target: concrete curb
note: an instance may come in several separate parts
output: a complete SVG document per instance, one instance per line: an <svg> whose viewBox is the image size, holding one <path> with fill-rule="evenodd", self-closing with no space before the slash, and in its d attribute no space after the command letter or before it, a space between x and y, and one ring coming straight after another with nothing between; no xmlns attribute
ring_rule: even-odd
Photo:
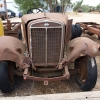
<svg viewBox="0 0 100 100"><path fill-rule="evenodd" d="M23 96L9 97L0 97L0 100L100 100L100 91L92 91L90 92L82 92L70 93L66 93L52 94L39 95L27 96Z"/></svg>

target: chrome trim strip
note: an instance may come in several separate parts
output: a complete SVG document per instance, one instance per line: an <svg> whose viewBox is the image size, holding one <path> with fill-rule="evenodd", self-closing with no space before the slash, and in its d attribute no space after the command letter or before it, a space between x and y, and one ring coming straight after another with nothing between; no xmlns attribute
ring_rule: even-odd
<svg viewBox="0 0 100 100"><path fill-rule="evenodd" d="M54 20L41 20L43 21L39 21L31 24L30 26L31 26L38 23L47 22L51 22L59 24L63 26L64 24L65 23L57 22ZM44 25L44 27L45 27L45 26Z"/></svg>
<svg viewBox="0 0 100 100"><path fill-rule="evenodd" d="M32 33L30 29L30 46L29 50L30 52L29 53L32 60L32 44L31 33Z"/></svg>
<svg viewBox="0 0 100 100"><path fill-rule="evenodd" d="M45 45L46 45L45 52L45 65L47 68L47 27L46 30L45 41L46 42Z"/></svg>
<svg viewBox="0 0 100 100"><path fill-rule="evenodd" d="M40 28L61 28L61 26L57 26L55 27L37 27ZM36 27L29 27L32 28L38 28Z"/></svg>
<svg viewBox="0 0 100 100"><path fill-rule="evenodd" d="M64 24L62 27L62 32L61 36L62 34L61 39L61 48L60 53L59 64L61 61L63 56L62 51L63 53L64 43ZM63 42L63 43L62 44L62 42Z"/></svg>

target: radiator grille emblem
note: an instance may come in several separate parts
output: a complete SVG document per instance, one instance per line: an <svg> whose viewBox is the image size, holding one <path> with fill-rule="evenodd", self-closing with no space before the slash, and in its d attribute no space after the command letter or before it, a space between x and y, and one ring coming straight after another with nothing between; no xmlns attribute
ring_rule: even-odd
<svg viewBox="0 0 100 100"><path fill-rule="evenodd" d="M45 27L50 25L47 23L44 24Z"/></svg>

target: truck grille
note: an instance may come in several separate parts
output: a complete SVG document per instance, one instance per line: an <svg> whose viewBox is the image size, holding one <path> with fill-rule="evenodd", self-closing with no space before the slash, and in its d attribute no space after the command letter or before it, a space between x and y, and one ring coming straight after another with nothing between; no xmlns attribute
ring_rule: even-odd
<svg viewBox="0 0 100 100"><path fill-rule="evenodd" d="M35 66L53 66L58 64L60 56L61 44L61 38L62 28L31 28L31 38L32 54L32 59L34 63Z"/></svg>

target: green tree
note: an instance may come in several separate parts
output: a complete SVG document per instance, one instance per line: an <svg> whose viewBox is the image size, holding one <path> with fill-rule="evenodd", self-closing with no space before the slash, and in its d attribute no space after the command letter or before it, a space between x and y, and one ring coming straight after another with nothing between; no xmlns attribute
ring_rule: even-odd
<svg viewBox="0 0 100 100"><path fill-rule="evenodd" d="M20 11L24 12L22 13L27 13L28 10L34 8L41 8L45 6L39 1L41 0L14 0L18 7Z"/></svg>
<svg viewBox="0 0 100 100"><path fill-rule="evenodd" d="M81 6L82 12L89 12L91 8L89 5L83 5Z"/></svg>
<svg viewBox="0 0 100 100"><path fill-rule="evenodd" d="M62 13L64 13L64 9L66 5L67 4L71 4L71 0L60 0L60 1L62 8Z"/></svg>
<svg viewBox="0 0 100 100"><path fill-rule="evenodd" d="M57 6L58 4L58 0L14 0L15 2L18 6L20 11L24 12L22 13L27 13L28 10L34 8L42 8L46 9L49 8L50 12L54 12L54 10ZM62 7L62 12L64 12L64 10L65 4L69 4L71 0L60 0L60 3Z"/></svg>
<svg viewBox="0 0 100 100"><path fill-rule="evenodd" d="M54 9L57 7L58 3L58 0L44 0L48 5L50 9L51 12L55 10ZM71 0L60 0L60 4L62 8L62 13L64 13L64 9L66 5L67 4L71 4Z"/></svg>
<svg viewBox="0 0 100 100"><path fill-rule="evenodd" d="M74 11L77 11L81 9L81 6L83 2L83 0L79 1L77 1L74 7Z"/></svg>
<svg viewBox="0 0 100 100"><path fill-rule="evenodd" d="M96 7L97 10L100 11L100 2Z"/></svg>
<svg viewBox="0 0 100 100"><path fill-rule="evenodd" d="M19 9L20 10L24 13L27 13L28 10L34 8L42 8L46 9L49 8L51 12L52 10L53 12L53 9L57 6L58 2L58 0L14 0L17 5L18 5ZM49 7L48 8L48 6L49 6Z"/></svg>
<svg viewBox="0 0 100 100"><path fill-rule="evenodd" d="M50 12L53 12L54 10L54 8L56 8L58 4L58 0L42 0L47 3L47 7L48 5L50 9Z"/></svg>

